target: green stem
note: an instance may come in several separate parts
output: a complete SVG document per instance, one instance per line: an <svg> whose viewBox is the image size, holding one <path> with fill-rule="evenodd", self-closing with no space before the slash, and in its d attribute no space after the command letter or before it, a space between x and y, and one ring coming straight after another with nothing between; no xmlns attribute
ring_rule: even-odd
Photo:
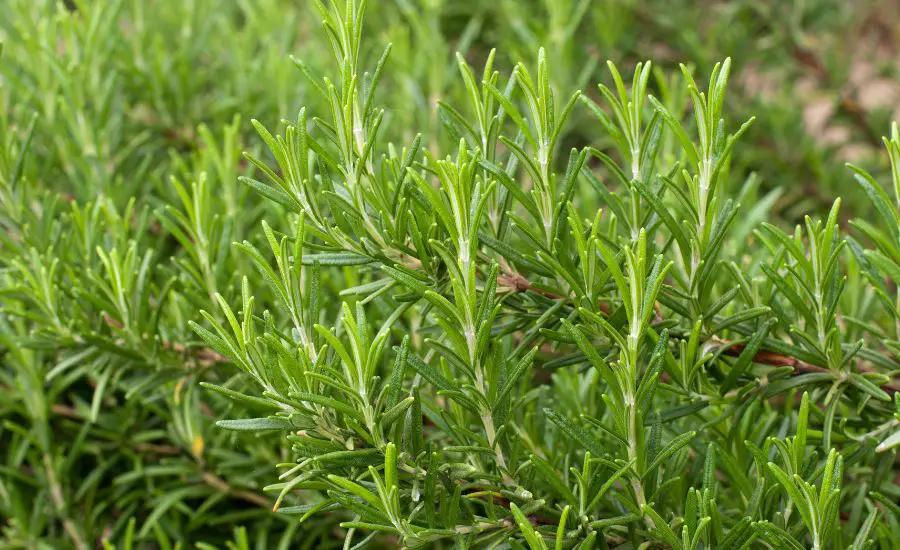
<svg viewBox="0 0 900 550"><path fill-rule="evenodd" d="M628 446L627 451L629 460L634 461L637 465L638 455L638 428L637 407L634 396L633 388L629 388L629 392L625 396L628 413L627 421L628 435ZM637 476L632 478L631 483L632 488L635 494L636 503L643 516L643 508L646 503L646 498L642 482L640 478L641 472L637 471ZM646 518L648 527L653 527L652 519Z"/></svg>

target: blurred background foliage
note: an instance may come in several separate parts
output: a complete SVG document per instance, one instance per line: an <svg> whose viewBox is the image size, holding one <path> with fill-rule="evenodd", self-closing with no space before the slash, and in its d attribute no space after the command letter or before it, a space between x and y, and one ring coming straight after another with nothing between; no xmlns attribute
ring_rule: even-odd
<svg viewBox="0 0 900 550"><path fill-rule="evenodd" d="M236 181L253 172L240 153L263 151L249 118L273 128L306 105L312 113L328 112L297 62L314 75L327 74L329 55L314 8L293 0L5 0L0 3L0 202L0 305L0 546L5 548L136 547L321 548L338 545L336 522L325 515L298 526L295 516L273 513L263 487L278 475L273 465L288 456L276 439L249 438L213 428L234 404L199 387L201 380L243 385L236 369L200 349L187 324L217 290L230 300L240 294L238 273L250 273L246 259L229 251L231 241L260 240L259 222L268 204ZM539 44L546 48L556 91L566 96L579 89L596 98L596 83L607 81L606 59L623 68L651 58L657 72L649 87L660 98L687 93L676 75L678 62L705 68L730 55L736 64L725 111L735 121L758 116L731 163L735 182L755 171L760 185L744 201L768 200L777 219L787 227L843 196L842 218L863 217L871 207L843 163L863 165L881 180L890 168L880 140L900 113L897 43L900 38L900 7L892 0L715 1L665 0L380 0L367 11L363 65L373 66L388 41L394 45L378 99L386 108L386 136L400 147L420 131L432 152L455 140L443 127L437 101L466 105L454 53L458 50L476 67L496 48L496 67L507 75L517 60L535 65ZM580 106L563 132L565 146L608 146L602 127ZM344 268L341 281L323 281L339 289L355 285L356 273ZM182 238L204 243L189 254L180 243ZM264 294L256 297L267 308L276 302ZM160 300L148 308L149 287ZM266 211L269 221L285 214Z"/></svg>

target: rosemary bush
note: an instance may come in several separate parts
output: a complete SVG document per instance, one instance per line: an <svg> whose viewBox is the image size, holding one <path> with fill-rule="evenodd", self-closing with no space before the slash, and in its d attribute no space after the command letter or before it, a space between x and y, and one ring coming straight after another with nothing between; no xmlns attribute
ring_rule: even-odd
<svg viewBox="0 0 900 550"><path fill-rule="evenodd" d="M785 52L829 89L854 60L814 58L800 29L839 28L854 16L837 2L786 11L736 1L710 18L716 40L703 49L688 23L699 9L620 1L472 2L314 2L320 30L286 0L165 2L169 11L138 0L61 4L13 0L1 6L0 161L0 545L12 548L285 548L368 547L501 548L895 548L900 537L900 380L900 129L875 150L871 131L885 114L864 112L846 88L835 94L835 113L867 147L857 163L841 167L834 150L806 132L789 87L754 96L732 78L732 61L710 59L758 44L777 63ZM600 62L606 51L641 60L642 29L668 43L694 65ZM598 33L597 46L580 45L586 31Z"/></svg>

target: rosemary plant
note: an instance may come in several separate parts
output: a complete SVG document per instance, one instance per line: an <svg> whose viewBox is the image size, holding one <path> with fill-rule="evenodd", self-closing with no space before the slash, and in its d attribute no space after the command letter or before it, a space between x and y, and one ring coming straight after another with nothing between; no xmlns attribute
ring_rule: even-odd
<svg viewBox="0 0 900 550"><path fill-rule="evenodd" d="M626 68L577 51L577 35L601 9L640 18L627 2L539 1L548 21L507 2L497 3L512 30L486 48L488 11L473 11L453 34L442 3L399 0L390 7L316 0L320 39L277 0L219 9L213 0L186 3L176 15L148 15L143 1L31 7L14 0L4 30L13 50L3 54L0 156L0 543L10 548L262 548L373 547L581 549L627 548L896 548L900 538L900 379L900 129L883 142L892 169L874 174L852 163L841 172L852 212L825 186L803 207L775 209L782 191L769 181L773 165L757 166L759 126L771 130L773 110L744 118L730 108L732 60L665 70L645 61ZM218 35L236 37L230 60L247 73L227 80L228 64L204 53ZM299 71L282 73L275 60L301 39L320 40L293 60ZM188 49L179 57L163 55L165 38L184 34ZM197 99L223 81L229 93L210 105ZM274 119L243 122L235 111ZM277 127L273 114L295 113Z"/></svg>
<svg viewBox="0 0 900 550"><path fill-rule="evenodd" d="M883 279L897 271L897 214L886 193L860 169L858 178L884 217L883 225L859 224L866 238L885 246L849 257L837 226L838 200L824 222L810 219L792 235L764 223L745 244L730 241L741 206L731 198L729 163L752 119L733 130L723 111L731 60L715 66L705 88L682 66L694 128L684 120L685 105L671 107L649 94L650 63L638 65L630 92L611 63L616 94L601 84L602 106L576 92L565 99L553 88L546 54L539 52L535 77L523 63L515 66L504 90L490 54L479 86L473 69L460 57L469 105L440 104L448 130L460 143L442 156L423 149L418 136L402 149L382 143L383 112L373 98L389 58L389 48L369 73L360 66L364 5L349 1L346 7L319 5L341 80L309 76L332 109L321 119L302 112L279 139L256 123L275 160L275 169L251 154L246 157L265 177L243 181L292 215L282 228L263 226L269 250L240 244L291 322L254 308L254 287L246 277L237 310L217 294L225 323L204 312L207 323L191 325L208 346L237 364L260 384L255 396L212 384L205 387L268 415L220 420L219 427L241 431L279 430L291 444L290 460L273 486L278 510L289 495L308 494L311 502L289 510L302 516L343 510L348 540L388 534L407 547L453 541L464 546L587 547L652 542L676 548L740 548L755 543L779 547L870 547L886 496L873 492L850 529L839 519L844 468L892 468L899 400L888 372L896 366L889 340L857 336L840 315L847 269L855 270L894 313L898 307ZM612 150L572 149L562 164L558 137L581 96L611 138ZM323 271L332 266L353 270L353 283L340 290L345 303L335 317L323 306ZM783 437L766 433L766 407L791 409L801 391L800 411L782 418ZM585 211L581 195L597 192L608 210ZM873 307L856 325L876 323L891 310ZM590 159L597 159L610 176L601 181ZM559 387L573 386L572 401L560 399ZM822 407L810 427L810 399ZM664 152L663 132L676 138Z"/></svg>

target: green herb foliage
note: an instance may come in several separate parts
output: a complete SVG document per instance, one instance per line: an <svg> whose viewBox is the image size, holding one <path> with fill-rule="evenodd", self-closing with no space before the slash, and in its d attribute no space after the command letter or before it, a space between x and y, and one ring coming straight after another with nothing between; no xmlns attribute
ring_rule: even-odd
<svg viewBox="0 0 900 550"><path fill-rule="evenodd" d="M0 8L4 37L0 150L0 543L11 548L176 548L413 547L456 548L892 548L900 538L897 450L900 442L900 130L883 141L891 169L872 174L855 163L822 177L819 196L785 206L777 159L760 162L763 138L794 121L771 106L743 118L747 100L731 110L732 60L713 63L688 34L674 41L699 65L604 64L575 45L585 27L604 27L601 45L634 53L609 21L648 17L665 31L678 22L627 2L535 2L535 14L512 1L454 12L440 2L314 2L321 29L284 2L171 2L169 13L137 0L59 5L13 0ZM796 35L776 30L779 15L758 7L775 40L797 48ZM791 143L822 162L836 162L803 137ZM288 73L281 61L300 42L309 44ZM492 43L490 8L507 16ZM842 181L852 213L832 194ZM172 56L165 42L177 36L182 51ZM715 54L739 48L724 40ZM869 123L853 117L865 138Z"/></svg>

